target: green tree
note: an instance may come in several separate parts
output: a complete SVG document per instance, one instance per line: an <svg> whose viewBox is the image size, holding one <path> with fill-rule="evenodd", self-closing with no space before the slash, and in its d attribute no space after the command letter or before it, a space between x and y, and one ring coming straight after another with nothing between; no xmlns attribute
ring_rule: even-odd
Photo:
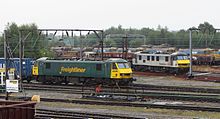
<svg viewBox="0 0 220 119"><path fill-rule="evenodd" d="M177 41L175 43L177 47L178 48L188 48L189 44L189 35L188 31L187 31L183 29L180 30L174 33L173 40Z"/></svg>
<svg viewBox="0 0 220 119"><path fill-rule="evenodd" d="M137 39L132 40L129 42L130 46L130 47L134 48L141 47L139 46L143 45L143 39L141 39L137 38Z"/></svg>
<svg viewBox="0 0 220 119"><path fill-rule="evenodd" d="M198 42L198 45L206 47L210 47L208 46L212 43L211 42L209 43L208 41L212 41L213 36L215 32L215 28L210 23L206 22L199 24L198 28L199 28L203 35L203 39L202 37Z"/></svg>
<svg viewBox="0 0 220 119"><path fill-rule="evenodd" d="M214 33L215 29L213 26L214 25L209 24L211 23L205 22L200 24L199 24L198 28L204 33Z"/></svg>
<svg viewBox="0 0 220 119"><path fill-rule="evenodd" d="M18 37L22 36L23 39L26 38L24 41L24 57L38 58L45 55L41 51L41 50L45 50L45 48L48 53L45 54L49 54L50 50L46 45L44 39L45 41L45 35L39 36L39 31L36 29L38 29L37 25L33 23L34 24L26 24L18 26L16 23L8 23L6 27L8 43L10 47L13 57L19 57L19 44L20 38Z"/></svg>
<svg viewBox="0 0 220 119"><path fill-rule="evenodd" d="M106 39L104 42L104 43L106 47L115 47L116 46L116 42L112 39Z"/></svg>

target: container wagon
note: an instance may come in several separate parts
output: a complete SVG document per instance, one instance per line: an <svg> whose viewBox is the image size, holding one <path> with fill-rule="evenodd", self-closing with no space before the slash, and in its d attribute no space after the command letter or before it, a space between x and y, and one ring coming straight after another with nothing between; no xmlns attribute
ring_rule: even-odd
<svg viewBox="0 0 220 119"><path fill-rule="evenodd" d="M25 80L30 81L32 77L32 68L34 63L34 59L30 58L22 58L22 63L23 67L22 72L22 79ZM20 59L18 58L10 58L8 62L8 68L14 68L15 70L15 78L19 78L20 64ZM4 68L5 66L5 58L0 58L0 68Z"/></svg>

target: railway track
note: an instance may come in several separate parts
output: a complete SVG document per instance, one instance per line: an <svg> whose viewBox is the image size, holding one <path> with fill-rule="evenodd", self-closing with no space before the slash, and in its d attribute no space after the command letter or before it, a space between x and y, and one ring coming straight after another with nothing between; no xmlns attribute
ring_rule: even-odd
<svg viewBox="0 0 220 119"><path fill-rule="evenodd" d="M170 86L160 86L156 85L140 84L133 84L129 86L120 86L120 89L137 90L152 90L171 91L186 92L203 93L209 93L216 94L220 94L220 89L204 88L194 88L188 87ZM69 90L70 89L88 89L93 89L96 87L92 86L86 86L82 87L82 85L48 85L36 83L30 84L24 83L26 84L23 84L24 89L32 89L37 88L39 89L35 89L37 90L41 90L39 88L43 88L42 87L48 88L65 89ZM103 86L103 89L108 89L117 90L118 87Z"/></svg>
<svg viewBox="0 0 220 119"><path fill-rule="evenodd" d="M60 109L59 110L51 109L36 109L35 119L43 119L41 118L46 119L51 118L68 119L83 119L81 118L87 119L91 118L106 119L110 119L114 118L121 119L133 118L138 119L145 119L140 117L135 117L127 115L123 115L107 114L93 113L83 112L79 112Z"/></svg>
<svg viewBox="0 0 220 119"><path fill-rule="evenodd" d="M52 102L59 103L57 102L66 103L80 104L97 105L114 106L120 106L135 107L152 108L169 109L187 110L200 111L218 112L220 112L220 107L206 106L199 106L191 105L169 104L158 104L142 102L135 102L123 101L119 101L97 100L90 100L74 99L75 100L69 99L57 99L45 98L41 98L41 101L46 102ZM26 98L30 99L32 97L12 97L15 99L24 99L22 98L28 99ZM3 98L5 96L0 96L0 98Z"/></svg>
<svg viewBox="0 0 220 119"><path fill-rule="evenodd" d="M123 96L122 100L143 100L151 98L155 99L172 100L190 101L205 102L220 102L220 95L212 93L213 94L205 93L185 92L171 91L164 91L164 89L158 90L150 90L141 88L129 89L127 88L126 90L125 88L117 89L103 88L102 92L100 92L99 91L98 96L106 96L107 101L108 100L111 100L116 97L119 96ZM25 89L30 90L37 90L50 91L63 93L72 94L79 94L83 96L84 97L89 98L94 97L90 95L92 94L96 94L95 89L92 87L85 87L83 90L82 87L76 86L77 87L65 86L66 87L61 86L41 85L37 85L35 86L29 87L25 87ZM103 99L105 98L101 98L99 99ZM149 89L154 89L152 88L151 88Z"/></svg>
<svg viewBox="0 0 220 119"><path fill-rule="evenodd" d="M169 91L173 91L188 92L203 93L207 93L220 94L220 89L206 88L195 88L187 87L171 86L160 86L156 85L140 84L133 84L133 85L136 89L140 89L147 90L147 89L154 90L158 90Z"/></svg>

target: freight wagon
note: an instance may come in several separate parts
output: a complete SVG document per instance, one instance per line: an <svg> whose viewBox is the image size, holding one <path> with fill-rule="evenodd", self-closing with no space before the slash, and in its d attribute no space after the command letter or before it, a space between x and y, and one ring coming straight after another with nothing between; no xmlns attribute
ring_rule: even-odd
<svg viewBox="0 0 220 119"><path fill-rule="evenodd" d="M127 61L122 59L109 59L105 61L84 61L64 60L51 60L47 58L41 58L37 60L36 61L33 67L33 76L35 76L38 81L45 83L70 83L68 82L77 83L84 83L84 84L89 82L104 83L129 83L133 81L132 75L132 71Z"/></svg>
<svg viewBox="0 0 220 119"><path fill-rule="evenodd" d="M207 49L193 49L192 52L193 59L192 61L194 65L216 65L220 64L220 51L218 50L206 48ZM180 49L180 52L183 52L188 54L189 55L190 53L188 49Z"/></svg>
<svg viewBox="0 0 220 119"><path fill-rule="evenodd" d="M25 80L30 81L32 77L32 68L34 61L32 58L23 58L22 61L23 68L22 71L22 79ZM10 58L8 61L8 68L14 68L15 70L15 78L19 78L20 64L20 59L18 58ZM5 66L5 58L0 58L0 68L4 68Z"/></svg>
<svg viewBox="0 0 220 119"><path fill-rule="evenodd" d="M35 107L36 103L34 102L29 102L7 101L0 101L0 119L34 119L35 117Z"/></svg>

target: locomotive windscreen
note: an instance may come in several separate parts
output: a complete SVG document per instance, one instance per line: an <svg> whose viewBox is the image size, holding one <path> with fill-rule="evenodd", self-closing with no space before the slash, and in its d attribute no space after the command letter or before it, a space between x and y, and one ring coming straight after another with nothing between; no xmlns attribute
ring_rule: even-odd
<svg viewBox="0 0 220 119"><path fill-rule="evenodd" d="M129 63L117 63L119 68L121 69L124 68L129 68L131 67L127 64Z"/></svg>

